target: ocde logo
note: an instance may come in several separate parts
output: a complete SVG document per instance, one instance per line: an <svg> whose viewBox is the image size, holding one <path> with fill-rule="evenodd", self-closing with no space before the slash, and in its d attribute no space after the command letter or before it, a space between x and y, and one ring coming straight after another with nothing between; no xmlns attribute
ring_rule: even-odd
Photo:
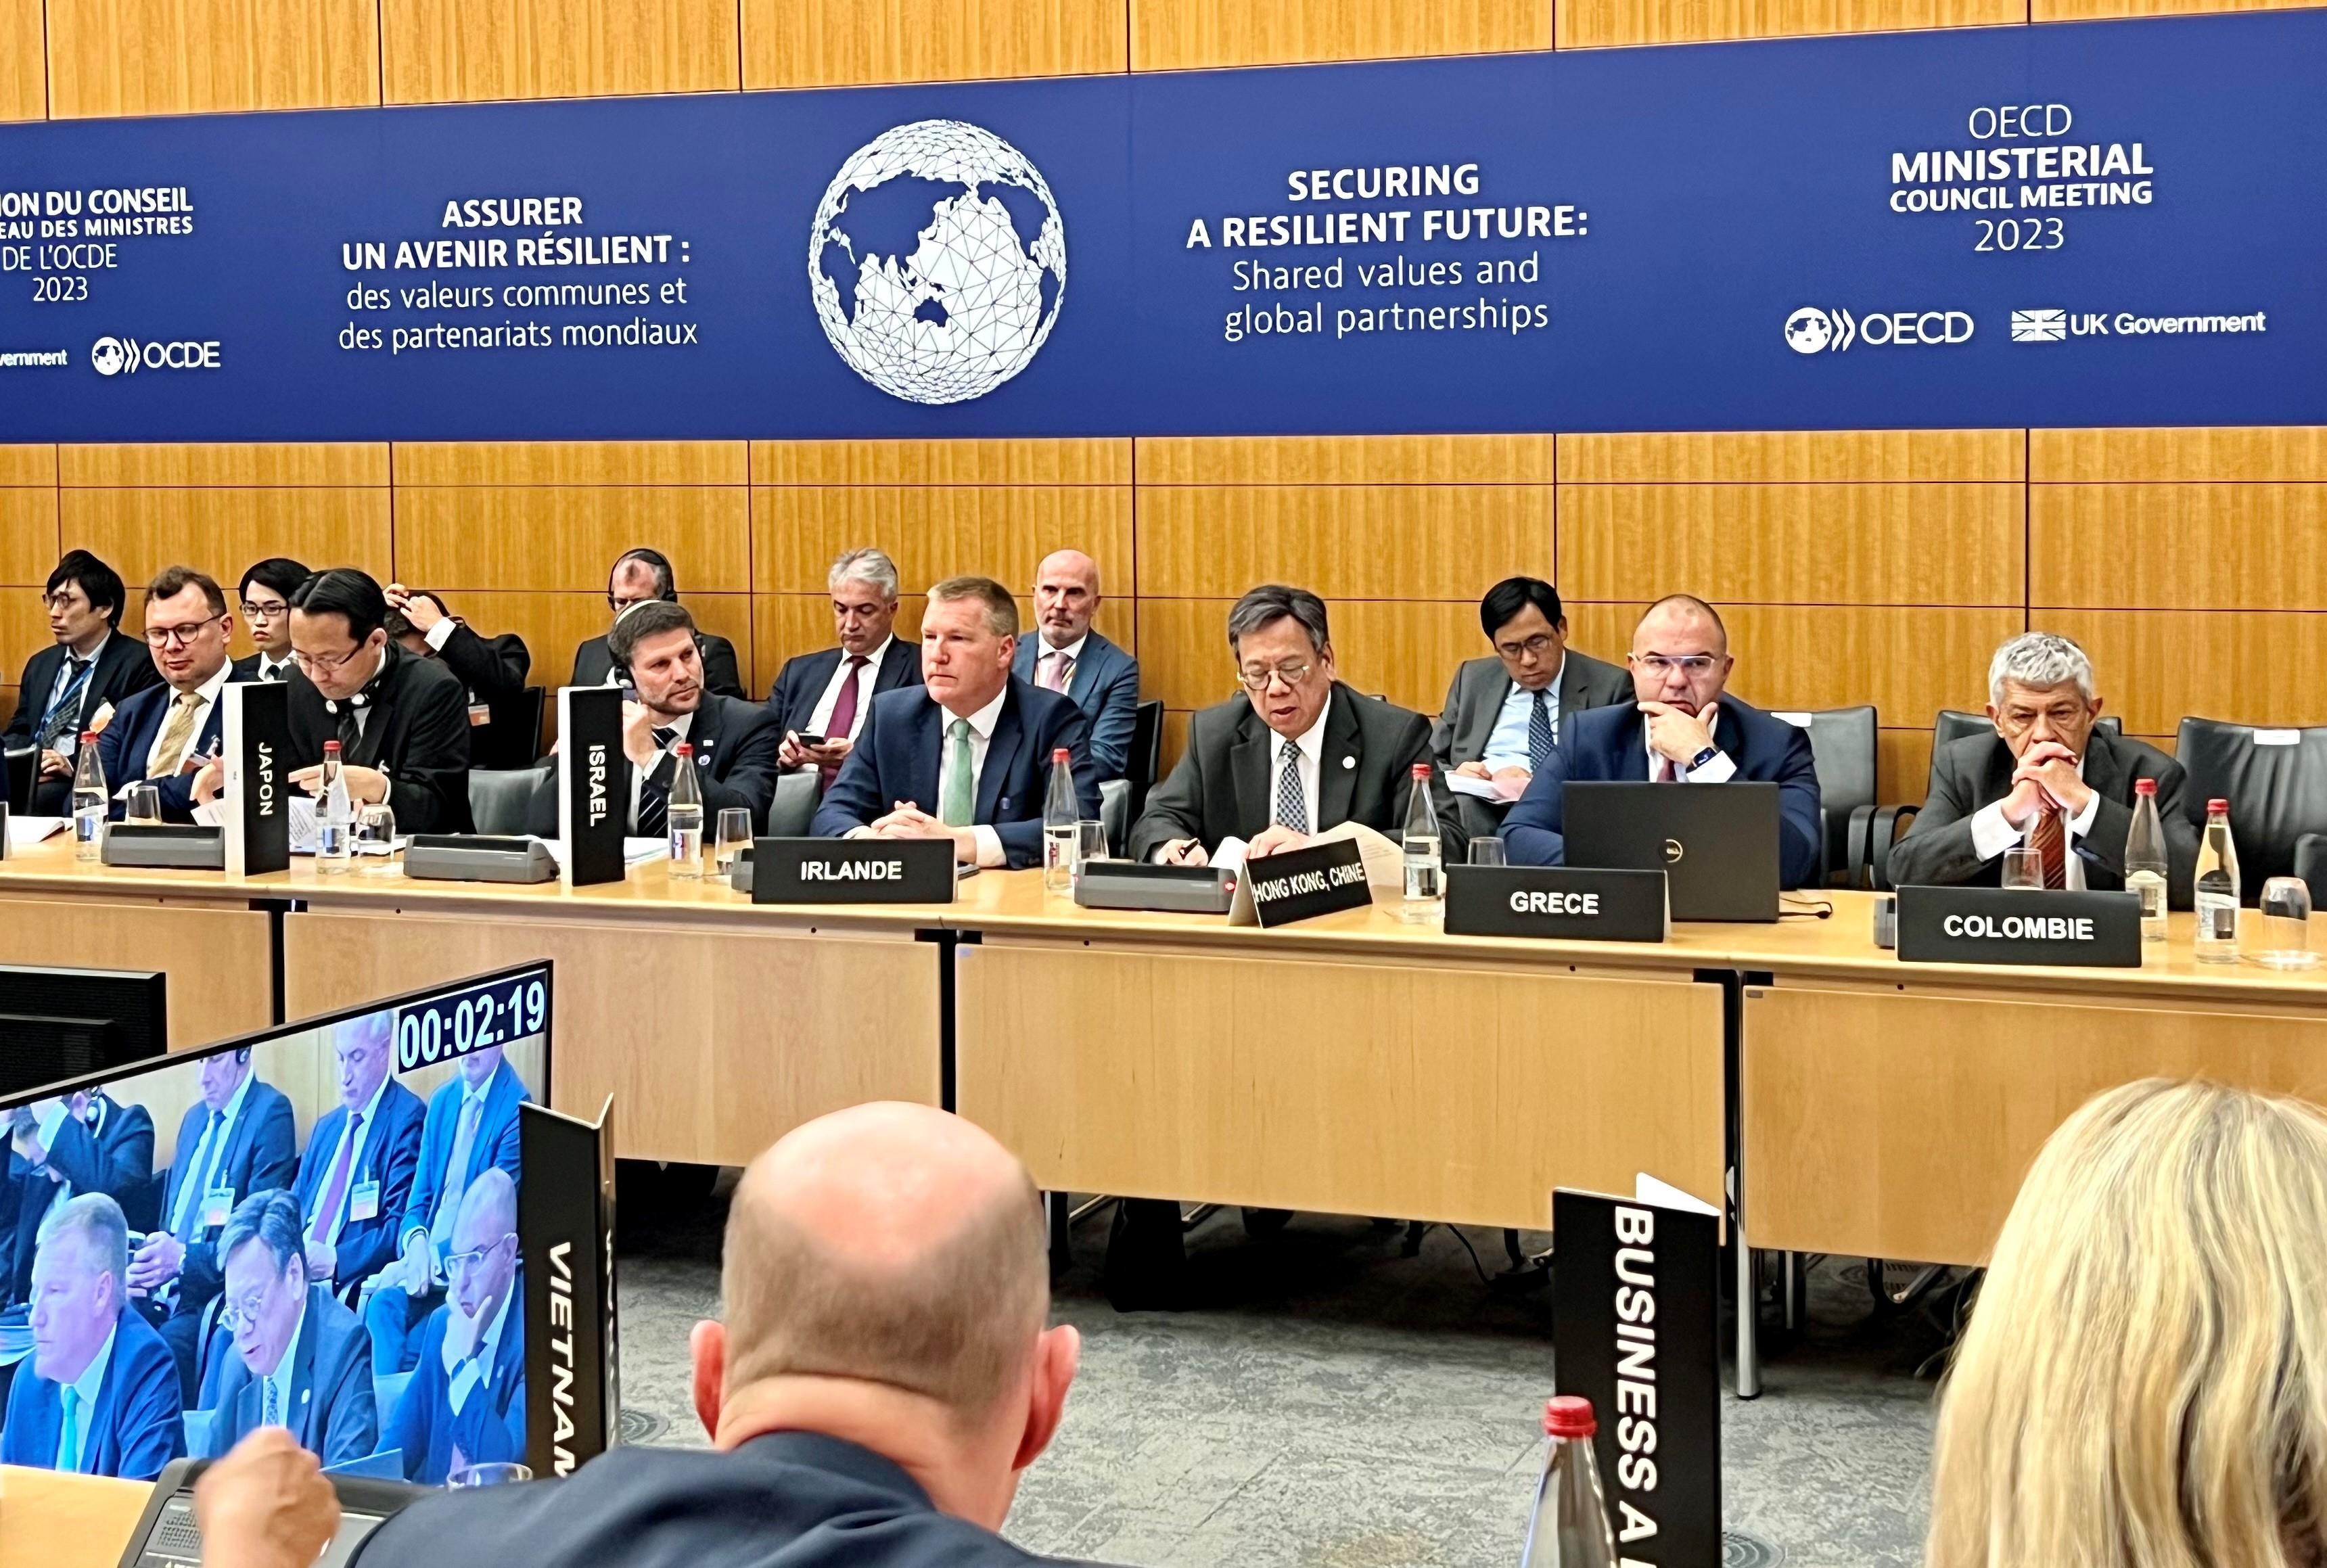
<svg viewBox="0 0 2327 1568"><path fill-rule="evenodd" d="M213 369L221 369L220 341L215 340L200 341L145 342L107 336L97 340L90 350L90 365L99 375L107 377L136 372L141 369L179 370Z"/></svg>
<svg viewBox="0 0 2327 1568"><path fill-rule="evenodd" d="M1964 343L1972 338L1976 325L1969 313L1958 310L1872 313L1857 317L1846 309L1807 306L1795 310L1785 321L1781 332L1788 346L1802 355L1846 350L1859 342L1868 346L1939 346Z"/></svg>

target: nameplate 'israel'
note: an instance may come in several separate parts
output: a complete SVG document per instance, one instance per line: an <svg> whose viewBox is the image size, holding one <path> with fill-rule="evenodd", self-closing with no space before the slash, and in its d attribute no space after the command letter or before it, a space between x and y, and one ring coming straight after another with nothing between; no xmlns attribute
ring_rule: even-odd
<svg viewBox="0 0 2327 1568"><path fill-rule="evenodd" d="M1669 929L1665 872L1558 867L1502 867L1456 865L1448 867L1444 929L1449 935L1641 942L1664 941Z"/></svg>
<svg viewBox="0 0 2327 1568"><path fill-rule="evenodd" d="M2139 968L2142 959L2139 899L2134 892L2008 890L1960 887L1910 886L1898 890L1898 955L1907 962Z"/></svg>
<svg viewBox="0 0 2327 1568"><path fill-rule="evenodd" d="M754 840L752 856L752 899L755 904L844 903L948 903L953 901L956 881L953 843L941 839L841 839L777 837Z"/></svg>
<svg viewBox="0 0 2327 1568"><path fill-rule="evenodd" d="M1371 901L1360 845L1352 839L1342 839L1247 861L1245 873L1257 925L1271 928L1343 910L1366 908Z"/></svg>

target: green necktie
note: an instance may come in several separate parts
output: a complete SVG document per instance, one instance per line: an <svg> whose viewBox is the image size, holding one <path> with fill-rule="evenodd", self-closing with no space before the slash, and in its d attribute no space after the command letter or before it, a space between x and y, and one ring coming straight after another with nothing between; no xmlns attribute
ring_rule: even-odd
<svg viewBox="0 0 2327 1568"><path fill-rule="evenodd" d="M949 742L947 775L939 813L940 820L948 826L971 826L973 815L973 764L971 746L971 727L967 720L956 717L949 727Z"/></svg>
<svg viewBox="0 0 2327 1568"><path fill-rule="evenodd" d="M77 1471L80 1469L81 1447L77 1420L78 1391L68 1384L61 1389L62 1412L61 1439L59 1451L59 1469L65 1471Z"/></svg>

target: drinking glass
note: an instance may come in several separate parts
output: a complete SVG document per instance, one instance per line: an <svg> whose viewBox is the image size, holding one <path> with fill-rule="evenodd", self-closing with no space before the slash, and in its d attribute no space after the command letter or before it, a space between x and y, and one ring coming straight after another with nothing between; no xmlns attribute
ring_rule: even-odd
<svg viewBox="0 0 2327 1568"><path fill-rule="evenodd" d="M2263 889L2259 903L2259 944L2249 955L2265 966L2290 969L2313 967L2320 962L2320 956L2311 949L2308 922L2313 908L2307 882L2292 875L2269 878Z"/></svg>
<svg viewBox="0 0 2327 1568"><path fill-rule="evenodd" d="M399 870L395 859L397 826L392 808L384 803L360 807L356 819L352 848L362 874L378 876L396 874Z"/></svg>
<svg viewBox="0 0 2327 1568"><path fill-rule="evenodd" d="M151 784L137 784L130 789L125 809L125 825L140 826L159 826L163 822L161 803L158 788Z"/></svg>
<svg viewBox="0 0 2327 1568"><path fill-rule="evenodd" d="M754 832L751 811L744 807L731 807L719 810L715 825L714 879L724 882L730 881L734 863L738 852L752 844Z"/></svg>
<svg viewBox="0 0 2327 1568"><path fill-rule="evenodd" d="M1501 867L1507 864L1506 845L1499 836L1486 835L1471 838L1468 845L1468 864L1474 866Z"/></svg>
<svg viewBox="0 0 2327 1568"><path fill-rule="evenodd" d="M447 1489L465 1489L532 1480L533 1473L528 1465L515 1462L494 1461L472 1463L449 1474L445 1483Z"/></svg>
<svg viewBox="0 0 2327 1568"><path fill-rule="evenodd" d="M2044 887L2042 860L2040 850L2030 845L2016 845L2006 848L2002 856L2001 884L2003 888L2042 891Z"/></svg>
<svg viewBox="0 0 2327 1568"><path fill-rule="evenodd" d="M1086 863L1109 859L1109 848L1104 822L1085 818L1077 823L1074 862L1070 887L1079 883L1081 870Z"/></svg>

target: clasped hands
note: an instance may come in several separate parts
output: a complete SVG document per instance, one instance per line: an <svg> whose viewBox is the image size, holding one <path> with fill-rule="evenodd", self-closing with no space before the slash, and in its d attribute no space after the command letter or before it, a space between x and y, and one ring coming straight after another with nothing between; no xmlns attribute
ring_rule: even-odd
<svg viewBox="0 0 2327 1568"><path fill-rule="evenodd" d="M947 838L954 843L957 861L975 863L977 857L977 841L974 826L949 826L909 801L897 801L891 811L876 819L854 835L902 839Z"/></svg>
<svg viewBox="0 0 2327 1568"><path fill-rule="evenodd" d="M2036 741L2023 753L2012 776L2012 790L2001 804L2003 815L2014 828L2027 829L2039 807L2058 807L2072 818L2081 814L2092 798L2093 791L2080 777L2074 754L2055 740Z"/></svg>

